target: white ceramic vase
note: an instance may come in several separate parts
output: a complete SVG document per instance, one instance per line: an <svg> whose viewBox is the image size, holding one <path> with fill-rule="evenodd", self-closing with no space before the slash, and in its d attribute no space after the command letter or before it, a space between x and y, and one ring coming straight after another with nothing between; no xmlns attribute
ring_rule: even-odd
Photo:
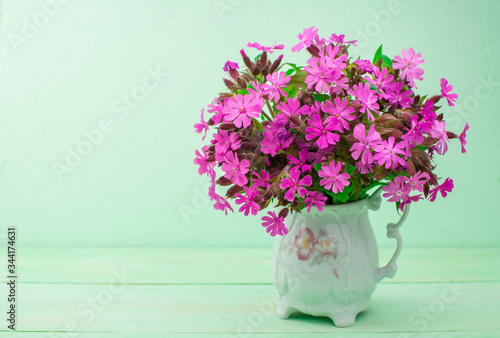
<svg viewBox="0 0 500 338"><path fill-rule="evenodd" d="M287 216L285 223L289 230L288 235L276 238L273 261L273 270L274 284L278 291L277 316L284 319L294 312L301 312L309 315L330 317L336 326L341 327L352 326L358 313L367 309L371 302L371 296L375 290L377 283L385 277L393 277L397 269L396 261L401 250L402 240L398 230L407 216L409 209L407 205L398 223L387 224L387 237L397 238L397 250L387 265L381 268L378 267L378 251L368 215L368 210L378 210L381 202L380 189L372 197L352 203L326 206L321 212L311 210L310 214L305 211Z"/></svg>

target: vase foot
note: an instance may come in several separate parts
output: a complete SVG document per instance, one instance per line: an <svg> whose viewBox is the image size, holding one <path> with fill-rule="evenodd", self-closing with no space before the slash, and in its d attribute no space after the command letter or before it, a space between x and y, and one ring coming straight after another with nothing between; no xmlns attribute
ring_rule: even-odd
<svg viewBox="0 0 500 338"><path fill-rule="evenodd" d="M276 308L276 315L281 319L287 319L293 313L298 311L295 308L288 306L279 303Z"/></svg>
<svg viewBox="0 0 500 338"><path fill-rule="evenodd" d="M330 317L336 327L349 327L354 325L355 321L356 315L350 315L344 314L340 316L334 316Z"/></svg>

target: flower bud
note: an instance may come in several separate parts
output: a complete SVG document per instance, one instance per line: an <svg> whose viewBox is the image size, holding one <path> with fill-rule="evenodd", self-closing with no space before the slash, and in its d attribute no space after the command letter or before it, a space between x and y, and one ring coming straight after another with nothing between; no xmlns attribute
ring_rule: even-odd
<svg viewBox="0 0 500 338"><path fill-rule="evenodd" d="M274 167L270 170L270 180L272 180L278 177L282 174L282 171L278 168Z"/></svg>
<svg viewBox="0 0 500 338"><path fill-rule="evenodd" d="M310 45L306 50L313 56L315 57L319 57L319 50L320 52L319 48L314 45Z"/></svg>
<svg viewBox="0 0 500 338"><path fill-rule="evenodd" d="M264 51L261 55L259 60L261 68L264 68L266 66L267 62L267 53Z"/></svg>
<svg viewBox="0 0 500 338"><path fill-rule="evenodd" d="M230 69L228 72L231 77L234 81L237 81L239 76L239 74L238 70L234 69Z"/></svg>
<svg viewBox="0 0 500 338"><path fill-rule="evenodd" d="M443 97L440 95L436 95L429 98L429 100L430 100L435 104Z"/></svg>
<svg viewBox="0 0 500 338"><path fill-rule="evenodd" d="M258 67L255 67L252 72L252 75L255 76L259 75L260 73L260 71Z"/></svg>
<svg viewBox="0 0 500 338"><path fill-rule="evenodd" d="M283 54L281 54L273 63L269 71L271 73L275 72L276 70L279 66L283 58Z"/></svg>
<svg viewBox="0 0 500 338"><path fill-rule="evenodd" d="M280 183L278 180L270 185L269 190L272 194L272 195L276 197L277 196L282 192L282 190L279 185Z"/></svg>
<svg viewBox="0 0 500 338"><path fill-rule="evenodd" d="M295 126L299 127L303 124L302 123L299 117L295 115L291 115L289 118L290 122L292 122Z"/></svg>
<svg viewBox="0 0 500 338"><path fill-rule="evenodd" d="M406 171L410 177L412 177L414 176L416 172L415 167L412 161L410 160L408 160L407 163L407 167Z"/></svg>
<svg viewBox="0 0 500 338"><path fill-rule="evenodd" d="M240 76L237 80L237 82L240 88L245 89L247 88L247 84Z"/></svg>
<svg viewBox="0 0 500 338"><path fill-rule="evenodd" d="M236 89L236 88L235 84L231 81L227 79L223 78L224 84L231 90L235 91Z"/></svg>
<svg viewBox="0 0 500 338"><path fill-rule="evenodd" d="M249 133L248 129L243 129L239 131L238 134L239 138L245 138L247 137Z"/></svg>
<svg viewBox="0 0 500 338"><path fill-rule="evenodd" d="M222 130L231 130L235 128L235 125L232 123L223 123L219 125L218 128Z"/></svg>
<svg viewBox="0 0 500 338"><path fill-rule="evenodd" d="M248 57L244 51L244 49L241 49L240 52L243 58L243 60L245 64L247 67L247 68L251 69L253 68L253 64Z"/></svg>
<svg viewBox="0 0 500 338"><path fill-rule="evenodd" d="M255 156L253 153L249 153L245 154L245 159L251 162L252 161L254 160Z"/></svg>
<svg viewBox="0 0 500 338"><path fill-rule="evenodd" d="M222 186L228 186L232 184L231 180L223 176L219 178L216 182L218 184Z"/></svg>
<svg viewBox="0 0 500 338"><path fill-rule="evenodd" d="M228 198L231 198L235 196L235 194L241 191L242 189L242 187L235 185L234 185L230 188L229 188L226 194L227 199Z"/></svg>
<svg viewBox="0 0 500 338"><path fill-rule="evenodd" d="M262 73L265 77L266 76L269 74L269 67L267 66L265 66L262 71Z"/></svg>
<svg viewBox="0 0 500 338"><path fill-rule="evenodd" d="M283 208L279 213L279 215L277 216L281 217L286 218L286 216L287 216L289 212L288 208Z"/></svg>
<svg viewBox="0 0 500 338"><path fill-rule="evenodd" d="M243 149L247 151L251 150L256 146L256 142L249 142L244 144Z"/></svg>

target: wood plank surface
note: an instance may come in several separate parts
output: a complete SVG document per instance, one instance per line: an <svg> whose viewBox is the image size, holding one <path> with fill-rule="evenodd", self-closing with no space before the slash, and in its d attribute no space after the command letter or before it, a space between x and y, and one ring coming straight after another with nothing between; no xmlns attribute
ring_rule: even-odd
<svg viewBox="0 0 500 338"><path fill-rule="evenodd" d="M441 283L401 283L380 285L373 297L372 305L368 311L359 315L355 326L348 328L336 328L330 319L299 315L283 321L274 315L274 288L270 285L118 285L60 284L26 284L18 286L19 300L19 331L125 332L214 333L229 334L228 337L241 333L273 333L314 332L318 333L337 332L380 332L487 330L500 330L500 283L458 283L452 286Z"/></svg>
<svg viewBox="0 0 500 338"><path fill-rule="evenodd" d="M179 249L157 248L59 248L32 247L19 249L18 256L20 283L108 283L114 271L125 271L129 276L129 283L138 284L272 284L271 269L272 249ZM491 268L500 265L500 249L428 249L404 248L398 260L399 269L394 279L385 279L381 283L422 282L442 282L451 280L466 281L500 281L500 269ZM379 253L381 265L386 264L394 250L384 249ZM5 277L0 275L0 281L4 283Z"/></svg>
<svg viewBox="0 0 500 338"><path fill-rule="evenodd" d="M287 320L278 319L274 314L275 293L271 278L271 249L177 249L155 248L67 248L21 247L18 252L18 330L15 334L31 337L211 337L254 337L258 335L280 338L289 337L329 337L333 332L339 337L500 337L500 249L404 249L398 264L400 268L395 278L383 281L375 291L370 309L358 316L355 327L337 329L329 319L296 314ZM0 316L0 337L13 335L6 329L5 317ZM381 250L381 261L389 260L392 250ZM7 292L6 283L0 283L0 295Z"/></svg>

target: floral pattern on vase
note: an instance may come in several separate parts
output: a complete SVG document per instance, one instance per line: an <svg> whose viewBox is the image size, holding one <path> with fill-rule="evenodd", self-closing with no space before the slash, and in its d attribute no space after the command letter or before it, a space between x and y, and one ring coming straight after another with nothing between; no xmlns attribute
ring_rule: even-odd
<svg viewBox="0 0 500 338"><path fill-rule="evenodd" d="M314 264L319 264L325 262L331 265L333 273L337 279L339 278L337 270L334 265L340 263L337 259L338 255L337 251L338 243L334 237L328 236L325 230L321 229L317 237L315 235L313 231L308 227L305 227L300 229L293 242L293 246L297 249L296 254L298 259L304 261L312 260Z"/></svg>

